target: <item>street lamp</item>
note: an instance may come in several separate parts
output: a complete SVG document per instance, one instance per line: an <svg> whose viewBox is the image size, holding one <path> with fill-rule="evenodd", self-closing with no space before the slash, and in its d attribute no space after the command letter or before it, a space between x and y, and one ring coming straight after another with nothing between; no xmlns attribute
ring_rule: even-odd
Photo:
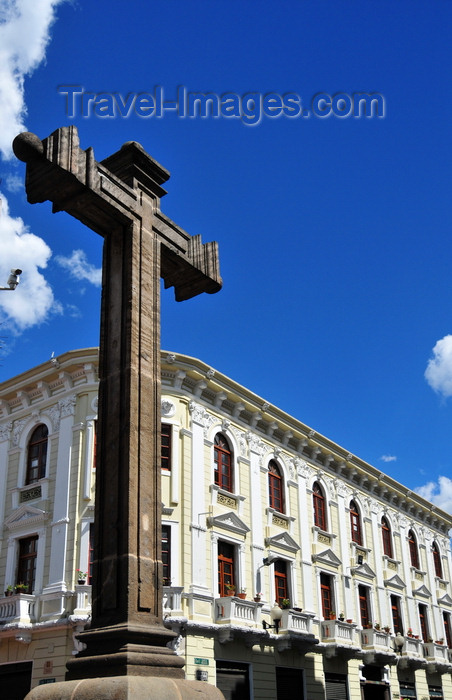
<svg viewBox="0 0 452 700"><path fill-rule="evenodd" d="M394 641L394 643L396 652L400 654L402 653L402 649L405 643L405 639L404 638L399 631L396 635Z"/></svg>
<svg viewBox="0 0 452 700"><path fill-rule="evenodd" d="M262 623L264 630L275 629L275 633L278 634L279 630L280 623L282 616L282 611L278 604L275 602L274 606L270 611L270 615L272 620L274 624L269 624L264 620Z"/></svg>
<svg viewBox="0 0 452 700"><path fill-rule="evenodd" d="M0 287L0 291L14 291L18 284L20 280L19 276L22 272L22 270L13 268L12 269L7 281L8 286L4 287Z"/></svg>

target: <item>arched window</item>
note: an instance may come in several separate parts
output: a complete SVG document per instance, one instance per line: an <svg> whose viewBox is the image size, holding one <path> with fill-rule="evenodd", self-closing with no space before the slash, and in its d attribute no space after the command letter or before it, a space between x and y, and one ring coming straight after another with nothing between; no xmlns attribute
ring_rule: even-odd
<svg viewBox="0 0 452 700"><path fill-rule="evenodd" d="M418 549L415 533L410 529L408 536L410 555L411 566L417 569L420 569Z"/></svg>
<svg viewBox="0 0 452 700"><path fill-rule="evenodd" d="M48 436L48 430L46 425L41 424L35 428L31 436L28 444L27 467L26 484L32 484L45 477Z"/></svg>
<svg viewBox="0 0 452 700"><path fill-rule="evenodd" d="M215 436L214 443L214 483L221 488L229 492L233 492L232 455L230 446L226 438L223 434L219 433Z"/></svg>
<svg viewBox="0 0 452 700"><path fill-rule="evenodd" d="M392 544L391 529L387 518L383 516L381 522L382 534L383 552L387 557L393 558L393 551Z"/></svg>
<svg viewBox="0 0 452 700"><path fill-rule="evenodd" d="M442 579L443 577L441 558L441 556L437 545L434 541L432 548L433 558L435 573L437 577Z"/></svg>
<svg viewBox="0 0 452 700"><path fill-rule="evenodd" d="M326 507L324 494L322 489L319 483L315 482L313 486L313 500L314 518L314 522L315 526L320 528L321 530L326 531L327 527L326 512Z"/></svg>
<svg viewBox="0 0 452 700"><path fill-rule="evenodd" d="M350 514L351 534L351 538L353 542L359 545L363 544L362 538L362 534L361 519L357 505L353 499L350 503Z"/></svg>
<svg viewBox="0 0 452 700"><path fill-rule="evenodd" d="M270 507L277 511L282 513L284 512L283 489L283 482L281 472L279 467L275 460L270 460L268 467L268 476L269 498L269 503Z"/></svg>

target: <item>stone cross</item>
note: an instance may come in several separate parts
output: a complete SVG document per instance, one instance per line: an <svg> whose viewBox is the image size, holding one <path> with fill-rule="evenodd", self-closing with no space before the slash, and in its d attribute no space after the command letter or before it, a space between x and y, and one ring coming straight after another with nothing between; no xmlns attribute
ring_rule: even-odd
<svg viewBox="0 0 452 700"><path fill-rule="evenodd" d="M94 680L81 697L102 698L110 682L120 698L170 698L177 685L177 697L192 698L190 687L196 686L195 698L218 698L223 696L212 685L184 681L183 661L170 647L175 634L163 626L162 614L161 514L160 477L160 276L166 287L174 286L176 300L182 301L203 292L214 293L221 289L216 242L203 244L199 236L191 236L160 211L160 199L166 192L162 186L170 174L135 142L127 142L121 149L101 162L95 161L92 147L82 151L76 127L70 126L59 129L42 141L30 132L18 135L13 144L15 155L26 163L26 190L29 203L52 201L53 212L66 211L104 238L99 375L99 393L92 626L78 637L88 647L69 662L65 683L48 685L30 692L30 698L70 698L79 679L102 679L102 693Z"/></svg>

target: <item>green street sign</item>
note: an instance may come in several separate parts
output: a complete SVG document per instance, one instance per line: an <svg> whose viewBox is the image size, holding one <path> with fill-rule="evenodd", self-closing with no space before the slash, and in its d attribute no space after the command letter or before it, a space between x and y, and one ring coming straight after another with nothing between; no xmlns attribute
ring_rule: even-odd
<svg viewBox="0 0 452 700"><path fill-rule="evenodd" d="M200 665L209 665L209 659L195 657L194 659L194 663Z"/></svg>

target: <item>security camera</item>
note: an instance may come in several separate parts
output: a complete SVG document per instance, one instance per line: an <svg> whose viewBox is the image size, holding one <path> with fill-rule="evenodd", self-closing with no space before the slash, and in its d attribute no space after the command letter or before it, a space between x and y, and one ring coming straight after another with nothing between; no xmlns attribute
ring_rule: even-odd
<svg viewBox="0 0 452 700"><path fill-rule="evenodd" d="M11 273L8 278L7 283L10 289L14 290L17 286L18 285L20 280L19 275L23 272L21 271L23 270L19 269L12 268Z"/></svg>
<svg viewBox="0 0 452 700"><path fill-rule="evenodd" d="M273 554L270 554L269 556L263 559L263 565L265 566L269 566L275 561L278 559L277 555Z"/></svg>

